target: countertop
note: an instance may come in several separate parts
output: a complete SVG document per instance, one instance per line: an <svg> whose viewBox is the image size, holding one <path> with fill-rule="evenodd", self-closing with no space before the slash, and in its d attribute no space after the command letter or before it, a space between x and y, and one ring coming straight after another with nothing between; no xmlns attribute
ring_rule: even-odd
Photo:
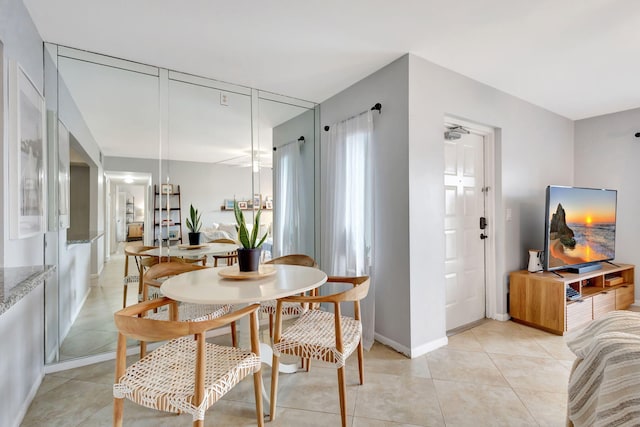
<svg viewBox="0 0 640 427"><path fill-rule="evenodd" d="M57 266L31 266L29 267L4 267L0 268L0 315L14 305L55 272Z"/></svg>

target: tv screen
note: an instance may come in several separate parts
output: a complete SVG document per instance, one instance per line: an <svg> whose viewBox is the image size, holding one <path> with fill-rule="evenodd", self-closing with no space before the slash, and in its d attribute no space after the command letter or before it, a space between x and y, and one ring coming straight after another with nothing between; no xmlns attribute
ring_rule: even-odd
<svg viewBox="0 0 640 427"><path fill-rule="evenodd" d="M563 269L574 268L603 261L613 260L615 256L615 239L617 191L613 190L555 186L548 186L546 192L545 249L544 268L549 271Z"/></svg>

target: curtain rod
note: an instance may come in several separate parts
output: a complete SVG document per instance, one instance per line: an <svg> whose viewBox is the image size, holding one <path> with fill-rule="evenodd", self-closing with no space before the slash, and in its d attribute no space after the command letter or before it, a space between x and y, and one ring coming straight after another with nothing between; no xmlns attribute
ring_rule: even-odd
<svg viewBox="0 0 640 427"><path fill-rule="evenodd" d="M369 110L373 111L376 110L381 114L382 105L381 103L377 103ZM345 121L355 117L366 112L366 110L356 115L346 118ZM330 130L330 126L329 125L325 125L324 128L325 131L329 131Z"/></svg>
<svg viewBox="0 0 640 427"><path fill-rule="evenodd" d="M306 142L304 136L300 136L297 140L291 141L281 145L280 147L283 147L291 144L295 142L300 142L304 143ZM277 151L277 148L279 147L273 147L273 151Z"/></svg>

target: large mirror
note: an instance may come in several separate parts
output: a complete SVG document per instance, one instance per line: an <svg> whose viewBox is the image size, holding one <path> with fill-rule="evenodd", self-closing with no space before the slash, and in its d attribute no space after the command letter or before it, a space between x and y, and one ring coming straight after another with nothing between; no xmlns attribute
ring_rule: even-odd
<svg viewBox="0 0 640 427"><path fill-rule="evenodd" d="M314 169L317 106L311 103L235 85L50 44L48 50L56 53L59 126L68 142L70 177L70 217L68 228L60 227L57 307L46 307L48 314L57 311L57 326L48 328L48 341L60 343L56 351L48 351L47 363L72 361L113 352L116 346L116 332L112 314L123 306L135 303L138 298L137 285L129 285L124 299L125 249L129 245L169 246L187 242L186 218L191 204L201 212L203 240L208 241L225 236L235 238L235 219L228 202L240 200L250 219L258 207L262 209L262 232L268 234L264 258L295 252L315 256ZM67 161L60 161L63 170Z"/></svg>

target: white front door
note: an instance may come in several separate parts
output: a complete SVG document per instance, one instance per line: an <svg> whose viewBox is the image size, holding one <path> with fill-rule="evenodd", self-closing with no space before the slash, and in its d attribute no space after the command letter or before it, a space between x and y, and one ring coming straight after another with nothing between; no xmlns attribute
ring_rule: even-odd
<svg viewBox="0 0 640 427"><path fill-rule="evenodd" d="M459 139L451 140L445 139L444 183L445 187L445 275L446 297L446 329L451 330L485 317L485 240L480 237L485 234L480 227L480 218L485 216L484 167L484 136L471 133L462 135Z"/></svg>

